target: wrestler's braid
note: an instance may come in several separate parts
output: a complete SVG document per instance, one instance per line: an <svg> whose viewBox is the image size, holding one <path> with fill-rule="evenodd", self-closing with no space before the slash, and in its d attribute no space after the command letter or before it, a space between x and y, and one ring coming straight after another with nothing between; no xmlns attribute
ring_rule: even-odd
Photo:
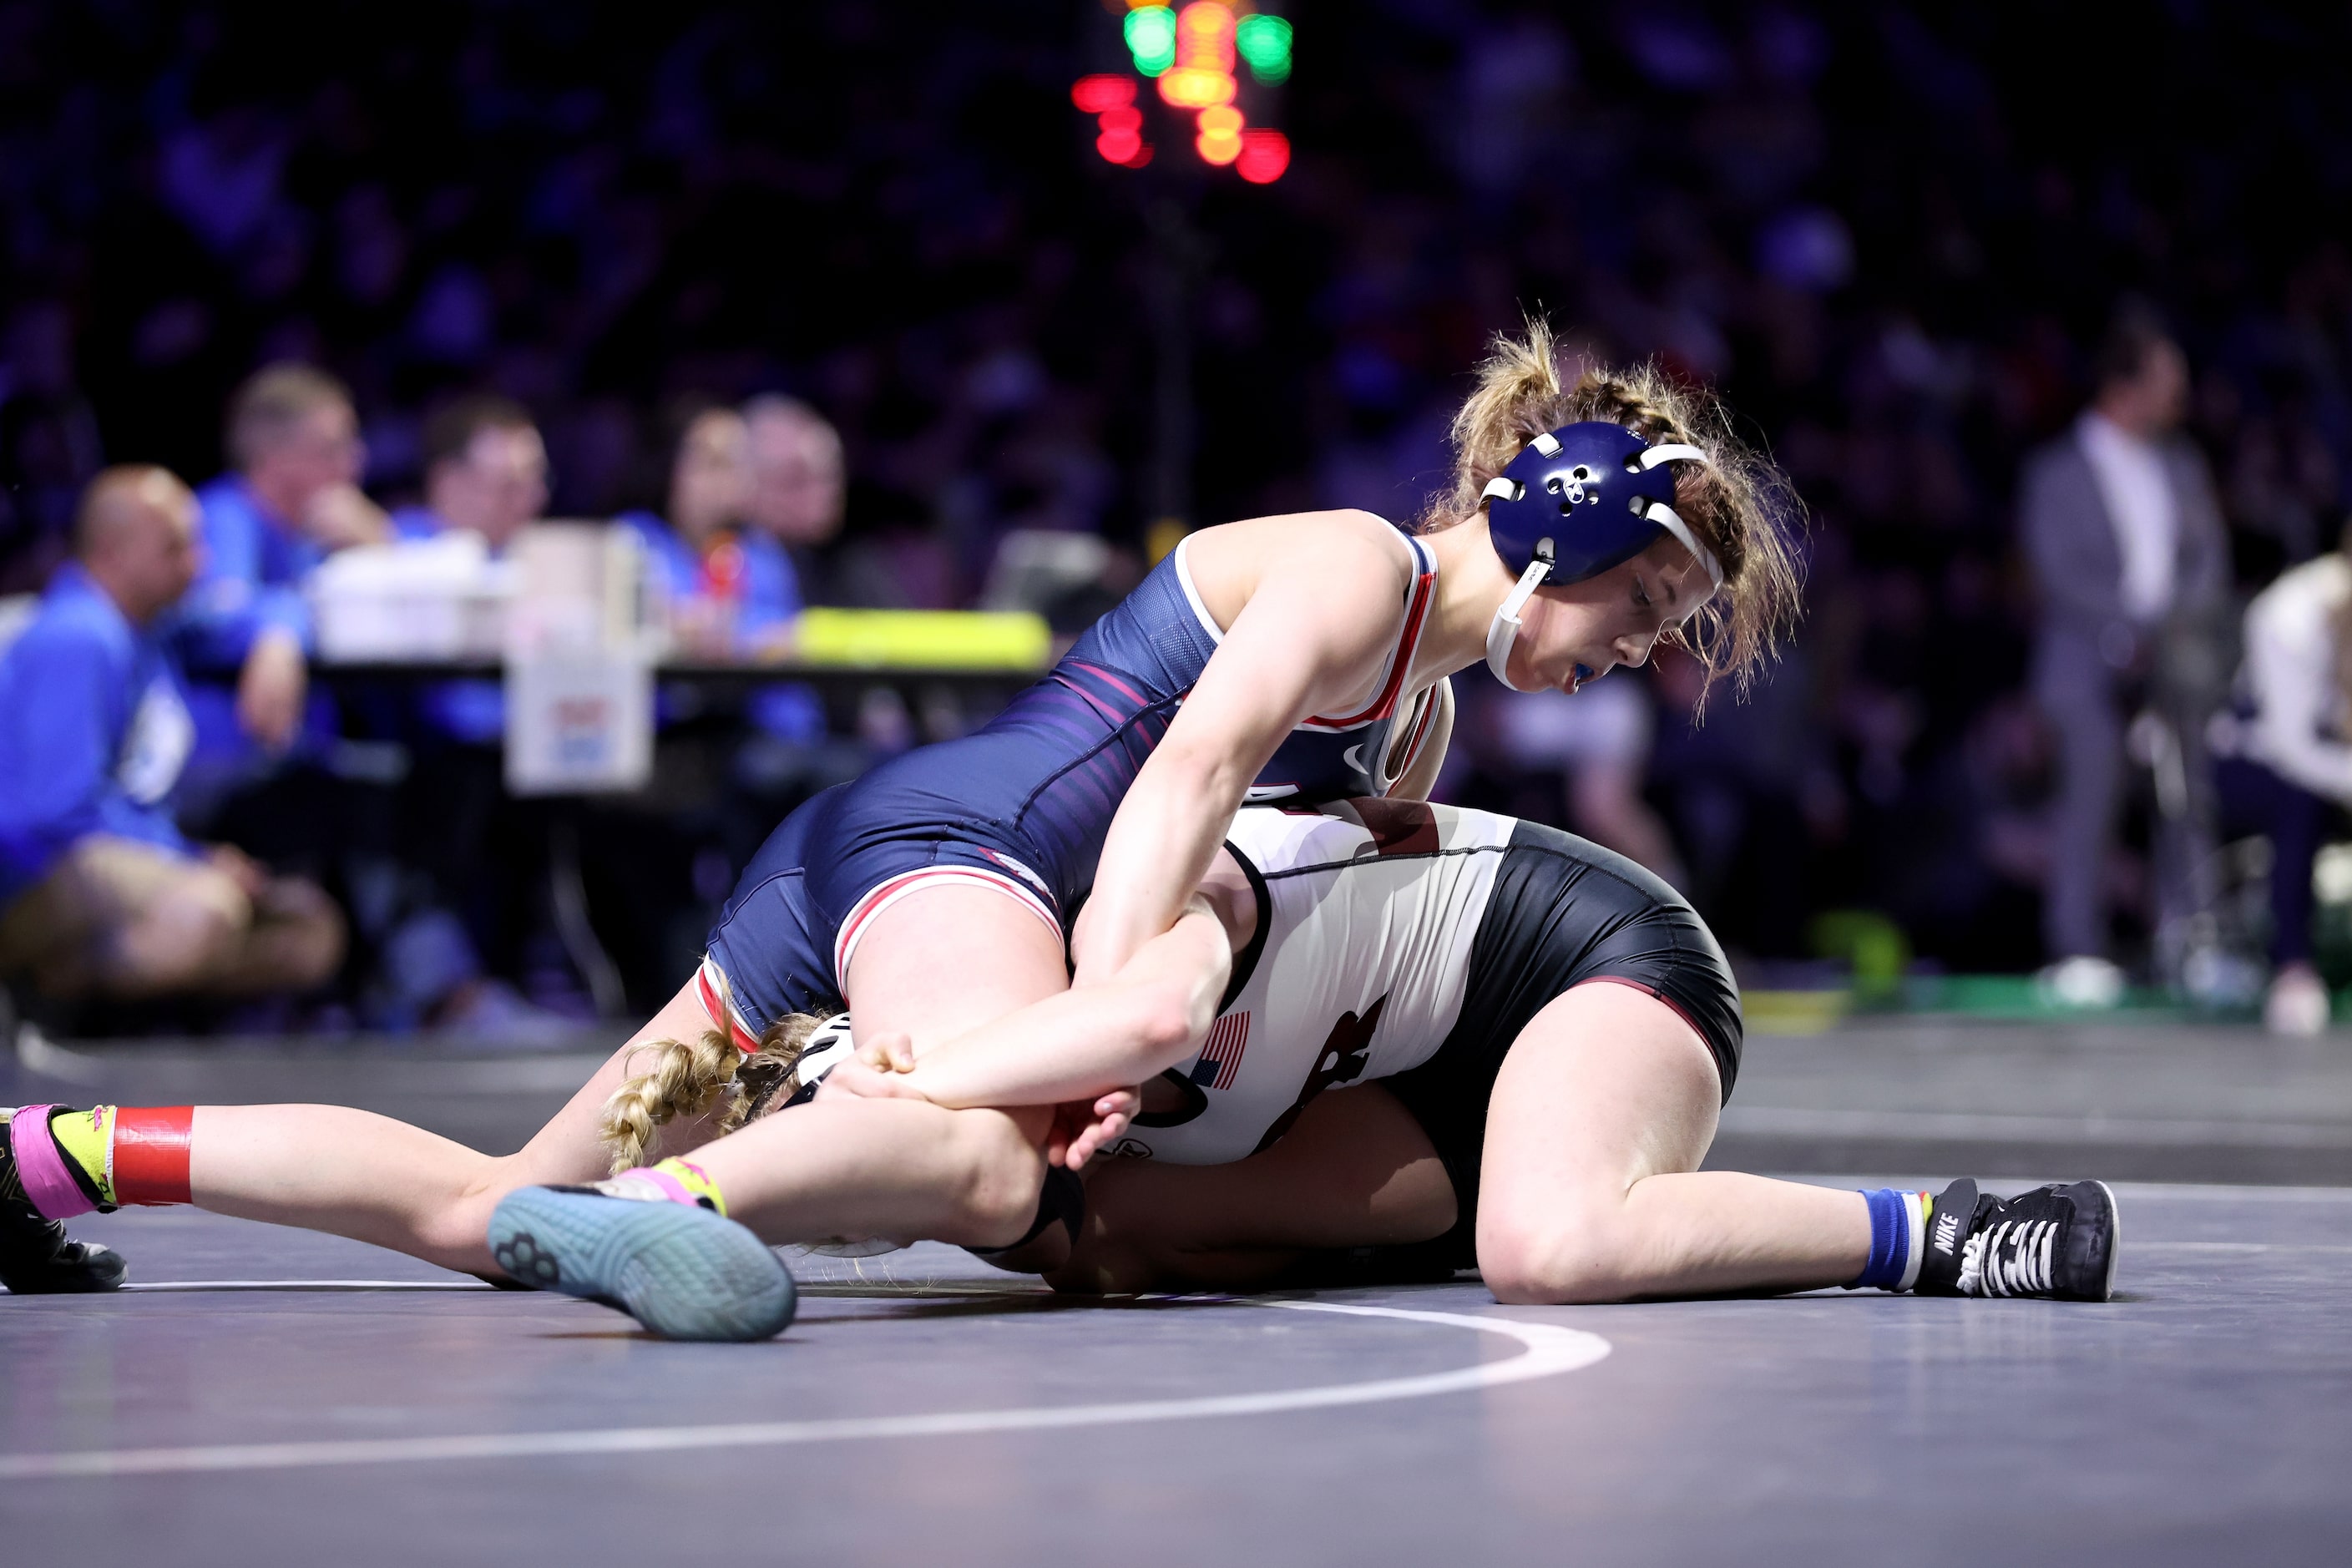
<svg viewBox="0 0 2352 1568"><path fill-rule="evenodd" d="M741 1127L751 1108L742 1080L764 1067L789 1075L822 1017L796 1012L771 1023L753 1051L742 1054L725 1032L712 1026L690 1043L673 1038L646 1042L631 1053L631 1064L650 1054L651 1066L632 1075L609 1097L600 1115L599 1137L609 1152L614 1174L644 1164L654 1147L658 1128L676 1121L695 1121L720 1105L714 1131L721 1135Z"/></svg>

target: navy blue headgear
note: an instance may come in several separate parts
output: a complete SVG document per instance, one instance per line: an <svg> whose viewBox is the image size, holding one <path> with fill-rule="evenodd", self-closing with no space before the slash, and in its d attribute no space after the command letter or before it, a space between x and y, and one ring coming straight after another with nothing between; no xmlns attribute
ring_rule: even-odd
<svg viewBox="0 0 2352 1568"><path fill-rule="evenodd" d="M1537 587L1582 581L1633 558L1665 533L1685 545L1718 589L1724 577L1719 563L1673 509L1675 488L1670 461L1710 461L1703 451L1688 445L1648 442L1614 423L1589 420L1534 437L1485 489L1491 542L1519 582L1489 626L1488 666L1508 686L1505 665L1519 626L1518 612Z"/></svg>

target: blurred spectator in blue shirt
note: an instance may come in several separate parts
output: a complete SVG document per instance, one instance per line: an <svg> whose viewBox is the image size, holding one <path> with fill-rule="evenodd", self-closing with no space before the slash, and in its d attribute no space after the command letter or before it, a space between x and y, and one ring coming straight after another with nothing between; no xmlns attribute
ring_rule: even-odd
<svg viewBox="0 0 2352 1568"><path fill-rule="evenodd" d="M684 419L669 472L667 521L645 511L625 512L617 521L635 531L647 547L649 586L665 606L673 636L685 657L719 662L752 661L787 654L803 600L793 561L782 542L765 531L745 526L756 491L746 416L726 406L705 406ZM823 707L806 688L780 684L753 692L745 710L755 727L776 740L794 744L816 742L824 734ZM674 696L664 697L665 714L683 717L685 710Z"/></svg>
<svg viewBox="0 0 2352 1568"><path fill-rule="evenodd" d="M784 556L788 589L795 597L793 613L809 605L839 605L832 548L841 532L847 488L843 440L831 423L805 402L772 394L753 398L744 407L751 487L745 514L753 538L771 542ZM754 697L753 719L770 736L805 746L824 740L827 725L823 703L812 688L795 685L768 688ZM820 770L826 777L845 776L864 764L861 754L830 757Z"/></svg>
<svg viewBox="0 0 2352 1568"><path fill-rule="evenodd" d="M198 495L206 559L184 606L182 645L194 677L235 679L233 710L224 693L198 689L193 704L205 752L250 762L237 733L270 752L284 752L303 730L312 628L302 582L327 552L349 544L381 541L389 531L385 517L357 487L365 457L350 394L335 378L305 366L281 363L265 368L245 382L232 400L226 437L234 470L205 486Z"/></svg>
<svg viewBox="0 0 2352 1568"><path fill-rule="evenodd" d="M803 604L833 604L825 552L839 534L843 521L845 484L843 444L833 426L806 403L770 394L751 400L744 408L751 484L745 516L753 530L780 545L787 556Z"/></svg>
<svg viewBox="0 0 2352 1568"><path fill-rule="evenodd" d="M400 1028L423 1021L442 1031L530 1045L569 1028L571 1020L526 1000L508 980L491 975L486 953L503 969L517 969L541 921L537 817L504 793L501 756L506 712L502 681L493 678L438 681L417 694L422 742L403 799L403 856L429 878L429 899L408 910L383 941L383 983L372 1003L377 1021ZM426 419L424 433L425 502L394 512L391 527L402 540L424 541L454 531L473 532L499 556L547 507L549 464L544 440L526 407L495 394L467 394L440 405Z"/></svg>
<svg viewBox="0 0 2352 1568"><path fill-rule="evenodd" d="M437 409L426 422L424 437L425 503L399 510L391 518L394 534L406 539L429 538L456 529L481 535L493 554L501 554L522 528L542 515L550 490L546 446L528 409L510 399L489 393L465 395Z"/></svg>
<svg viewBox="0 0 2352 1568"><path fill-rule="evenodd" d="M394 533L403 540L426 540L452 531L472 531L484 539L493 555L502 554L524 527L542 515L548 498L548 460L544 442L528 410L511 399L480 393L462 397L438 409L425 423L424 448L427 479L425 504L399 509L390 519ZM504 730L503 689L495 679L443 682L422 694L422 710L426 725L454 739L483 745L501 742Z"/></svg>
<svg viewBox="0 0 2352 1568"><path fill-rule="evenodd" d="M233 848L197 849L184 838L165 806L194 739L189 711L155 626L202 569L196 500L174 476L156 467L130 467L102 472L87 491L75 523L75 560L60 569L30 625L0 658L0 974L29 977L45 994L131 997L184 991L230 994L310 988L340 964L344 933L336 908L311 884L270 877Z"/></svg>
<svg viewBox="0 0 2352 1568"><path fill-rule="evenodd" d="M717 660L753 658L783 647L802 602L792 562L776 540L743 527L752 496L748 426L742 415L722 405L697 410L683 422L668 476L666 520L646 511L625 512L618 521L635 531L647 547L649 584L666 605L673 636L688 656Z"/></svg>

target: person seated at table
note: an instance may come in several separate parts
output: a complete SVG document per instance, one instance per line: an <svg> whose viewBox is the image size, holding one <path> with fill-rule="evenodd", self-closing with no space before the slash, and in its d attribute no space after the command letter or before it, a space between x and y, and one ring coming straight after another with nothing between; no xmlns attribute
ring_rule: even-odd
<svg viewBox="0 0 2352 1568"><path fill-rule="evenodd" d="M543 515L549 494L547 450L530 412L512 399L491 394L471 394L445 404L430 415L424 429L425 502L398 509L389 520L394 535L404 541L427 541L457 531L481 536L493 555L502 554L525 527ZM501 683L494 679L447 681L428 689L421 698L420 717L427 729L441 736L474 745L499 745L504 735L504 700Z"/></svg>
<svg viewBox="0 0 2352 1568"><path fill-rule="evenodd" d="M744 405L751 488L745 517L751 531L772 542L782 552L798 606L836 604L831 547L839 536L845 513L845 468L843 443L835 429L817 410L796 399L767 393ZM870 761L866 748L852 737L829 735L826 711L817 693L807 686L781 685L762 689L754 699L753 717L763 733L784 744L746 762L760 777L755 784L781 800L853 776Z"/></svg>
<svg viewBox="0 0 2352 1568"><path fill-rule="evenodd" d="M694 407L680 422L667 478L666 518L643 510L624 513L617 521L635 531L646 544L650 583L665 605L680 652L689 658L720 661L752 658L785 648L801 600L791 561L773 538L743 526L753 492L745 416L722 405Z"/></svg>
<svg viewBox="0 0 2352 1568"><path fill-rule="evenodd" d="M542 516L549 495L547 449L530 412L515 400L493 394L468 394L442 405L428 417L424 430L425 503L396 510L390 521L394 534L404 540L429 539L452 531L467 531L481 535L493 554L502 553L524 526Z"/></svg>
<svg viewBox="0 0 2352 1568"><path fill-rule="evenodd" d="M74 558L56 574L31 624L0 656L0 975L57 999L134 999L171 994L236 995L308 990L332 975L342 959L345 929L335 905L312 883L269 874L234 847L192 846L165 807L194 740L193 721L157 626L197 574L203 553L196 498L168 470L138 465L104 470L85 491L74 527Z"/></svg>
<svg viewBox="0 0 2352 1568"><path fill-rule="evenodd" d="M786 553L803 603L820 605L838 602L828 587L831 571L827 549L840 534L845 513L845 478L843 443L833 426L807 404L772 393L753 398L744 407L751 487L745 517L752 529L774 541Z"/></svg>
<svg viewBox="0 0 2352 1568"><path fill-rule="evenodd" d="M324 731L328 717L308 702L306 657L312 645L312 626L301 585L324 555L349 544L379 542L390 533L385 515L358 488L365 454L350 394L334 376L289 363L267 366L246 381L232 398L226 437L233 468L198 490L205 559L182 610L178 644L197 683L190 695L202 754L224 772L257 772L263 753L283 753L309 724Z"/></svg>
<svg viewBox="0 0 2352 1568"><path fill-rule="evenodd" d="M517 972L522 952L544 936L541 820L506 795L503 781L505 694L499 678L439 680L415 693L414 772L401 795L403 858L428 879L432 892L408 908L383 942L382 1016L396 1024L421 1023L446 1033L539 1043L573 1026L562 1014L525 999L513 983L490 971ZM474 532L498 556L544 511L549 495L547 447L532 416L520 402L478 392L452 399L430 412L424 429L425 500L393 513L392 529L402 540L426 541L455 531Z"/></svg>

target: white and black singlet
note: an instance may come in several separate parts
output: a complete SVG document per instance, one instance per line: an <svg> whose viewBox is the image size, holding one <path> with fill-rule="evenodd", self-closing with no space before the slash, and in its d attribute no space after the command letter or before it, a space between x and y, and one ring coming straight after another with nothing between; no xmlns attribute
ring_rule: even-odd
<svg viewBox="0 0 2352 1568"><path fill-rule="evenodd" d="M1250 808L1237 814L1227 845L1256 894L1257 921L1202 1052L1167 1075L1183 1098L1180 1108L1143 1115L1115 1152L1187 1164L1237 1161L1275 1142L1316 1097L1329 1089L1379 1079L1420 1121L1452 1178L1465 1232L1475 1210L1488 1099L1502 1061L1528 1021L1567 989L1599 980L1632 984L1665 1003L1691 1024L1713 1054L1727 1100L1738 1070L1743 1026L1737 987L1719 948L1697 915L1664 882L1622 856L1556 829L1485 812L1395 800L1352 800L1315 810Z"/></svg>

